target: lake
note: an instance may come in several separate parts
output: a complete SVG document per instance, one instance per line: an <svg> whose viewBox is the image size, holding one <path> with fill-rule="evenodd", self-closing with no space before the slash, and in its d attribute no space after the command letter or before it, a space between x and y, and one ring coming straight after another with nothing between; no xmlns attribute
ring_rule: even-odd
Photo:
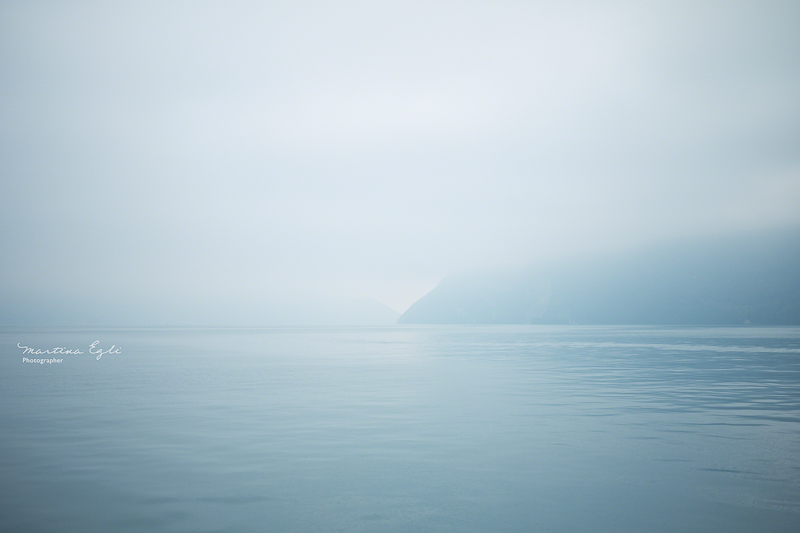
<svg viewBox="0 0 800 533"><path fill-rule="evenodd" d="M399 326L383 328L149 329L0 328L0 517L2 531L329 532L524 532L800 531L800 327ZM84 354L26 355L20 345L44 351L60 347ZM87 351L94 340L96 349L116 349L98 359ZM63 359L49 364L23 362L23 357Z"/></svg>

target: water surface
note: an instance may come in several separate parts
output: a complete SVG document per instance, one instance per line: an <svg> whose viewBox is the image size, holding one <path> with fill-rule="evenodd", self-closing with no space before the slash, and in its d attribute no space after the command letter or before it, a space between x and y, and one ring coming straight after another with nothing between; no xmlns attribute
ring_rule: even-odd
<svg viewBox="0 0 800 533"><path fill-rule="evenodd" d="M693 328L494 326L405 326L386 328L189 329L0 329L0 512L4 531L191 531L195 532L290 531L506 531L800 531L800 328ZM24 364L17 343L44 350L58 346L84 350L97 339L102 347L120 346L122 354L60 356L61 364Z"/></svg>

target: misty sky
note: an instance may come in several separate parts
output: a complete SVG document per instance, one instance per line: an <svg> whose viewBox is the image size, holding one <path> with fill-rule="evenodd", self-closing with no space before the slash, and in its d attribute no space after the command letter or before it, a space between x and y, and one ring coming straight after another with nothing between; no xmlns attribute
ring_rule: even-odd
<svg viewBox="0 0 800 533"><path fill-rule="evenodd" d="M590 251L621 248L658 240L800 226L800 2L402 2L47 3L3 2L0 7L0 297L67 299L79 296L128 305L193 305L197 302L265 302L277 311L292 298L374 298L401 312L455 269L517 264Z"/></svg>

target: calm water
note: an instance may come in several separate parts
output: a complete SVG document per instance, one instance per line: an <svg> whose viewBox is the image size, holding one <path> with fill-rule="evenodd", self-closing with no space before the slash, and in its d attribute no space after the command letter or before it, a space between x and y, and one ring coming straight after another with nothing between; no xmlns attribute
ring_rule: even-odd
<svg viewBox="0 0 800 533"><path fill-rule="evenodd" d="M3 531L360 532L623 531L800 531L800 328L652 328L503 326L470 327L436 326L380 328L168 330L0 330L0 523ZM101 348L121 347L122 354L61 356L62 364L24 364L17 343L44 350L58 346L86 351L95 339Z"/></svg>

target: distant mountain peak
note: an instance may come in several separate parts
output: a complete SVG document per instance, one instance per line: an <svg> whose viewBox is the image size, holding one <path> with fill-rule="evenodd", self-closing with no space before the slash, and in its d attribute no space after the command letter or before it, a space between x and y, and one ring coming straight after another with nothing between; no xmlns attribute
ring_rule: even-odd
<svg viewBox="0 0 800 533"><path fill-rule="evenodd" d="M742 237L733 237L666 243L603 256L598 255L551 264L447 277L432 291L416 302L398 319L398 323L549 323L608 324L748 324L777 325L800 324L800 231L785 231Z"/></svg>

